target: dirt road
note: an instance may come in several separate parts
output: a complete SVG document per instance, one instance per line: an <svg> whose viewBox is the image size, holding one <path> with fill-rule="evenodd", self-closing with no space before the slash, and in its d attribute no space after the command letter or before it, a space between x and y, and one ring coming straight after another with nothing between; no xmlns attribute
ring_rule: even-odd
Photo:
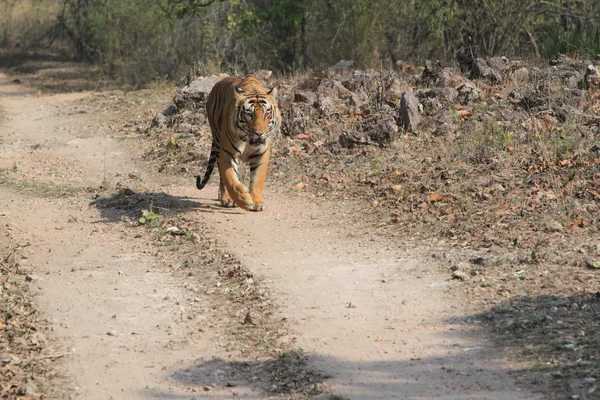
<svg viewBox="0 0 600 400"><path fill-rule="evenodd" d="M273 187L267 189L268 212L252 213L215 207L215 184L199 193L191 182L151 175L118 137L99 136L94 129L106 116L87 113L78 104L89 93L40 96L0 75L0 98L5 120L0 127L0 170L8 171L5 183L0 186L0 222L11 226L29 246L23 263L30 268L41 311L52 322L55 346L66 353L61 366L74 384L74 399L237 398L259 399L269 397L247 381L220 385L221 367L210 370L212 358L249 362L222 345L227 334L222 320L230 316L214 314L209 292L190 291L190 282L170 270L176 256L155 246L149 235L108 217L91 204L87 188L117 184L139 191L165 192L174 197L191 199L185 214L200 226L213 226L223 247L243 261L275 295L278 317L286 320L291 333L280 340L286 345L304 349L316 367L332 376L326 382L328 392L350 399L537 399L536 395L518 389L505 361L477 327L476 317L464 318L473 311L460 300L460 282L449 280L449 271L434 265L431 254L442 255L444 249L417 249L401 233L394 239L380 237L351 213L352 205L316 202ZM214 385L205 386L194 374L214 377Z"/></svg>

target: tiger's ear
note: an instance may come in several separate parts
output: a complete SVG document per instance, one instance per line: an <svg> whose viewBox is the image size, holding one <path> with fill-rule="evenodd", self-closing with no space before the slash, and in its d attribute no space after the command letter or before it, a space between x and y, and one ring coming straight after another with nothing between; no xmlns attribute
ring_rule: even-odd
<svg viewBox="0 0 600 400"><path fill-rule="evenodd" d="M268 92L267 90L267 95L270 95L274 97L277 97L277 91L278 93L277 87L275 87L271 88Z"/></svg>
<svg viewBox="0 0 600 400"><path fill-rule="evenodd" d="M238 85L237 86L236 84L235 89L236 92L242 94L240 93L244 93L244 89L242 88Z"/></svg>

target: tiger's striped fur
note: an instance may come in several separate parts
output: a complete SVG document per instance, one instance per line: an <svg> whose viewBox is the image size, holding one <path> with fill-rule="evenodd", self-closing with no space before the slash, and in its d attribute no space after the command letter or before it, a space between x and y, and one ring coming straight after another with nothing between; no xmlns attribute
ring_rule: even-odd
<svg viewBox="0 0 600 400"><path fill-rule="evenodd" d="M211 91L207 100L207 114L213 137L211 151L205 174L202 179L197 175L197 188L202 189L209 180L217 163L220 175L219 198L222 206L229 207L239 206L248 211L261 211L265 209L263 192L267 169L271 152L269 138L279 130L281 117L276 100L276 88L267 91L260 81L250 74L245 78L227 77L218 82ZM249 163L251 174L248 190L238 179L239 160Z"/></svg>

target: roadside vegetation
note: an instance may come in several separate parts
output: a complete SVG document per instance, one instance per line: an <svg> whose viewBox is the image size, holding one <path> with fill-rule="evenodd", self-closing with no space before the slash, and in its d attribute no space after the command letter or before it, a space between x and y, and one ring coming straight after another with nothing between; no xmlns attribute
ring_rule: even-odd
<svg viewBox="0 0 600 400"><path fill-rule="evenodd" d="M239 75L260 69L272 69L280 75L325 68L341 60L353 60L360 69L401 68L408 63L421 63L426 59L453 60L457 52L466 52L481 57L500 55L532 59L547 59L558 53L576 54L584 58L600 53L600 4L592 0L568 1L557 0L524 2L518 0L484 1L444 0L400 2L389 0L335 0L326 2L313 0L124 0L120 1L88 0L8 0L0 3L0 47L4 66L10 65L12 53L30 53L46 48L56 49L63 58L89 62L97 66L99 78L117 82L124 88L138 88L162 81L180 82L210 73L225 72Z"/></svg>

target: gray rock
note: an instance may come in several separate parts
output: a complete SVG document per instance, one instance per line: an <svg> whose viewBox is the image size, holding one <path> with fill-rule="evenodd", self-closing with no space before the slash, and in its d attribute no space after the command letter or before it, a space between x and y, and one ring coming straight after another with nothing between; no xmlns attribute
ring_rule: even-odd
<svg viewBox="0 0 600 400"><path fill-rule="evenodd" d="M160 112L156 114L151 123L151 127L156 128L163 128L167 126L169 120L164 114Z"/></svg>
<svg viewBox="0 0 600 400"><path fill-rule="evenodd" d="M440 108L436 114L434 119L437 124L450 124L454 123L455 113L451 112L449 108L447 107L442 107L444 108Z"/></svg>
<svg viewBox="0 0 600 400"><path fill-rule="evenodd" d="M396 138L398 127L394 118L391 114L391 109L390 113L386 113L382 111L382 112L370 118L363 120L363 130L371 141L380 145L387 145L392 143Z"/></svg>
<svg viewBox="0 0 600 400"><path fill-rule="evenodd" d="M324 96L320 96L315 104L318 111L324 116L329 116L339 111L339 105L336 100L330 97Z"/></svg>
<svg viewBox="0 0 600 400"><path fill-rule="evenodd" d="M564 230L564 228L561 223L553 219L548 219L544 221L543 226L544 230L547 232L560 232Z"/></svg>
<svg viewBox="0 0 600 400"><path fill-rule="evenodd" d="M529 81L530 77L530 73L528 68L524 67L522 67L512 71L509 75L510 79L512 80L514 84L523 84Z"/></svg>
<svg viewBox="0 0 600 400"><path fill-rule="evenodd" d="M399 108L399 120L401 125L404 129L408 131L415 132L422 119L419 110L419 103L417 98L412 91L407 91L402 94L401 100L401 104Z"/></svg>
<svg viewBox="0 0 600 400"><path fill-rule="evenodd" d="M465 82L456 87L458 94L458 100L462 105L467 104L479 100L483 97L481 92L476 85L471 82Z"/></svg>
<svg viewBox="0 0 600 400"><path fill-rule="evenodd" d="M170 116L176 114L178 110L177 109L174 105L171 105L161 112L164 116Z"/></svg>
<svg viewBox="0 0 600 400"><path fill-rule="evenodd" d="M300 103L304 103L312 105L316 103L317 99L317 98L316 94L310 91L302 90L296 90L294 94L294 102Z"/></svg>
<svg viewBox="0 0 600 400"><path fill-rule="evenodd" d="M457 270L452 272L452 279L464 281L469 280L470 276L465 272L460 270Z"/></svg>
<svg viewBox="0 0 600 400"><path fill-rule="evenodd" d="M345 130L339 137L339 142L342 147L347 148L353 148L358 146L362 146L370 144L370 139L366 133L354 130Z"/></svg>
<svg viewBox="0 0 600 400"><path fill-rule="evenodd" d="M439 61L426 60L423 72L420 79L421 83L429 86L433 86L442 87L446 86L448 79L447 72L446 70Z"/></svg>
<svg viewBox="0 0 600 400"><path fill-rule="evenodd" d="M188 108L194 103L201 102L205 102L210 92L216 83L228 75L224 74L220 74L218 75L214 75L210 77L200 79L193 82L189 85L181 89L174 97L173 101L177 108L181 110Z"/></svg>
<svg viewBox="0 0 600 400"><path fill-rule="evenodd" d="M455 124L443 122L444 123L438 124L436 125L435 134L437 136L444 136L451 135L456 132L458 128Z"/></svg>
<svg viewBox="0 0 600 400"><path fill-rule="evenodd" d="M485 79L491 81L489 82L498 83L502 81L501 73L489 65L487 61L478 57L473 64L473 68L471 72L471 79Z"/></svg>
<svg viewBox="0 0 600 400"><path fill-rule="evenodd" d="M598 89L600 86L600 72L599 68L591 64L587 66L587 67L583 82L584 89Z"/></svg>

